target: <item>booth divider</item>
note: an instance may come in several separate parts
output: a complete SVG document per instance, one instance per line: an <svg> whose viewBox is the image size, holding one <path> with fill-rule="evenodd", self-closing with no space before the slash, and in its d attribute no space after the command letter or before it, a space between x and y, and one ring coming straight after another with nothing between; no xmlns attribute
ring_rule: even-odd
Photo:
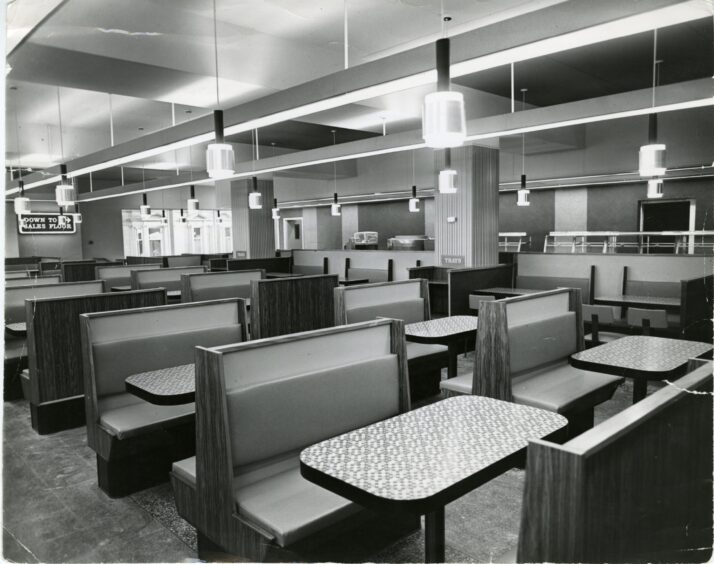
<svg viewBox="0 0 714 564"><path fill-rule="evenodd" d="M461 269L451 269L447 271L448 283L448 315L452 316L459 315L473 315L469 307L469 296L472 291L492 287L511 287L513 276L514 264L500 264L499 265Z"/></svg>

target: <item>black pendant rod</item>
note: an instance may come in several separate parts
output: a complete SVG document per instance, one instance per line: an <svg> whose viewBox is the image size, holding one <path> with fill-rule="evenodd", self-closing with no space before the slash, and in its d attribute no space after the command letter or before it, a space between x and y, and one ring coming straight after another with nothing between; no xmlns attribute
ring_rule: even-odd
<svg viewBox="0 0 714 564"><path fill-rule="evenodd" d="M450 42L448 38L441 38L436 41L436 59L437 81L437 91L448 91L450 88Z"/></svg>
<svg viewBox="0 0 714 564"><path fill-rule="evenodd" d="M224 143L224 131L223 110L215 110L213 114L214 115L214 119L215 143Z"/></svg>

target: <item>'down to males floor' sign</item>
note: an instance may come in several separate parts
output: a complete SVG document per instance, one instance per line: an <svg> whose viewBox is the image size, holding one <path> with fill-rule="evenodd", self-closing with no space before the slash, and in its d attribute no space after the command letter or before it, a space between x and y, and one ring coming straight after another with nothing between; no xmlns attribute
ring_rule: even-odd
<svg viewBox="0 0 714 564"><path fill-rule="evenodd" d="M20 234L71 234L76 232L76 226L73 215L68 214L46 213L33 213L31 214L21 214L18 218L18 228Z"/></svg>

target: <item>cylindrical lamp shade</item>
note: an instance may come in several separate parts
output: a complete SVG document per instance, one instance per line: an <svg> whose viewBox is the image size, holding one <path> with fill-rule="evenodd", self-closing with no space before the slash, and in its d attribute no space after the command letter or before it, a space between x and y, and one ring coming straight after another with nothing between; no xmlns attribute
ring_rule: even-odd
<svg viewBox="0 0 714 564"><path fill-rule="evenodd" d="M452 194L457 192L457 188L456 183L457 174L456 170L450 169L446 169L439 172L438 183L438 187L439 193L444 194Z"/></svg>
<svg viewBox="0 0 714 564"><path fill-rule="evenodd" d="M445 148L462 146L466 137L466 129L464 103L463 95L459 92L451 91L437 91L426 95L424 99L423 112L423 138L427 146L433 148Z"/></svg>
<svg viewBox="0 0 714 564"><path fill-rule="evenodd" d="M249 209L262 209L262 193L253 191L249 193Z"/></svg>
<svg viewBox="0 0 714 564"><path fill-rule="evenodd" d="M63 207L74 205L74 190L72 185L66 184L58 184L55 189L56 201L58 206Z"/></svg>
<svg viewBox="0 0 714 564"><path fill-rule="evenodd" d="M189 212L190 213L194 213L198 211L199 209L199 201L196 199L188 199L187 202L187 208Z"/></svg>
<svg viewBox="0 0 714 564"><path fill-rule="evenodd" d="M517 192L517 205L523 207L530 206L529 198L530 190L526 189L519 189Z"/></svg>
<svg viewBox="0 0 714 564"><path fill-rule="evenodd" d="M14 210L17 215L31 213L31 208L30 199L26 197L16 197L14 200Z"/></svg>
<svg viewBox="0 0 714 564"><path fill-rule="evenodd" d="M663 144L651 144L640 147L639 155L639 173L641 177L663 176L666 172L666 166L665 162L666 154L666 146Z"/></svg>
<svg viewBox="0 0 714 564"><path fill-rule="evenodd" d="M648 180L647 193L647 198L663 198L663 180L660 178L656 178Z"/></svg>
<svg viewBox="0 0 714 564"><path fill-rule="evenodd" d="M208 145L206 153L206 166L209 177L214 178L224 178L233 175L235 167L235 157L233 148L230 144L220 143L213 143Z"/></svg>
<svg viewBox="0 0 714 564"><path fill-rule="evenodd" d="M337 203L333 203L332 205L331 203L331 215L334 216L341 216L341 205Z"/></svg>
<svg viewBox="0 0 714 564"><path fill-rule="evenodd" d="M409 201L409 212L414 213L418 213L420 210L419 203L419 199L417 198L410 198Z"/></svg>
<svg viewBox="0 0 714 564"><path fill-rule="evenodd" d="M82 214L80 213L73 213L72 216L73 214L75 224L81 224L82 222Z"/></svg>
<svg viewBox="0 0 714 564"><path fill-rule="evenodd" d="M151 207L148 205L140 205L140 213L142 217L150 216L151 212Z"/></svg>

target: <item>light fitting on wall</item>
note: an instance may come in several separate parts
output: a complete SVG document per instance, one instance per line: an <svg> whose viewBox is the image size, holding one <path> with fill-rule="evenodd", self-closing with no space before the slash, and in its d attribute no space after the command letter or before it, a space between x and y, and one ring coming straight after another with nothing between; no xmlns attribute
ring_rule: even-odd
<svg viewBox="0 0 714 564"><path fill-rule="evenodd" d="M162 209L161 214L161 223L164 224L168 224L168 218L166 217L166 213L165 209Z"/></svg>
<svg viewBox="0 0 714 564"><path fill-rule="evenodd" d="M273 201L272 216L272 220L276 220L280 219L280 210L278 206L278 203L276 198L275 197Z"/></svg>
<svg viewBox="0 0 714 564"><path fill-rule="evenodd" d="M249 209L262 209L262 194L258 190L258 181L257 177L253 176L252 179L252 190L249 194Z"/></svg>
<svg viewBox="0 0 714 564"><path fill-rule="evenodd" d="M517 206L522 207L530 206L529 196L530 192L526 186L525 161L525 133L521 133L522 155L522 166L521 183L520 188L517 193ZM527 88L521 89L522 95L522 110L525 110L525 99Z"/></svg>
<svg viewBox="0 0 714 564"><path fill-rule="evenodd" d="M149 217L151 213L151 208L148 204L147 194L143 192L142 197L142 203L139 208L142 218L145 219Z"/></svg>
<svg viewBox="0 0 714 564"><path fill-rule="evenodd" d="M340 211L341 206L338 202L338 194L335 192L333 196L333 202L331 205L331 215L334 216L341 216L341 209Z"/></svg>
<svg viewBox="0 0 714 564"><path fill-rule="evenodd" d="M663 198L663 179L659 178L653 178L648 180L647 187L647 198L653 199L656 198Z"/></svg>
<svg viewBox="0 0 714 564"><path fill-rule="evenodd" d="M219 78L218 61L217 30L216 0L213 0L213 20L214 42L214 55L216 90L216 105L217 109L214 112L214 122L215 142L208 145L206 153L206 166L209 177L217 179L224 178L232 175L235 167L235 158L233 147L229 144L225 143L224 132L223 112L220 108Z"/></svg>
<svg viewBox="0 0 714 564"><path fill-rule="evenodd" d="M639 175L644 178L663 176L666 172L666 145L657 142L658 135L657 128L657 113L651 113L649 116L649 125L648 144L640 147L639 154ZM657 60L657 31L655 28L653 43L653 68L652 91L652 107L655 107L656 101L656 89L658 82L658 66L661 61Z"/></svg>
<svg viewBox="0 0 714 564"><path fill-rule="evenodd" d="M196 215L199 209L199 202L197 198L196 200L195 193L195 185L190 185L190 189L189 198L187 201L187 207L189 216Z"/></svg>
<svg viewBox="0 0 714 564"><path fill-rule="evenodd" d="M185 223L187 222L187 218L184 215L184 208L180 209L180 221L181 223Z"/></svg>
<svg viewBox="0 0 714 564"><path fill-rule="evenodd" d="M223 221L222 217L221 216L221 210L216 210L217 217L216 222L218 223L222 223Z"/></svg>
<svg viewBox="0 0 714 564"><path fill-rule="evenodd" d="M446 36L436 40L437 91L427 94L424 99L422 119L423 130L422 135L427 146L433 148L444 148L455 147L463 145L466 135L466 125L463 93L450 91L450 41ZM443 15L442 8L442 31L446 22L450 21L451 17Z"/></svg>
<svg viewBox="0 0 714 564"><path fill-rule="evenodd" d="M75 201L74 208L74 213L72 214L74 219L75 224L81 224L82 222L82 215L79 210L79 203Z"/></svg>
<svg viewBox="0 0 714 564"><path fill-rule="evenodd" d="M20 190L20 196L14 199L14 210L16 215L31 213L31 206L29 198L24 196L24 182L21 178L18 183Z"/></svg>
<svg viewBox="0 0 714 564"><path fill-rule="evenodd" d="M420 204L419 206L420 201L417 197L417 189L416 185L412 185L412 198L409 199L409 212L416 213L420 211Z"/></svg>

